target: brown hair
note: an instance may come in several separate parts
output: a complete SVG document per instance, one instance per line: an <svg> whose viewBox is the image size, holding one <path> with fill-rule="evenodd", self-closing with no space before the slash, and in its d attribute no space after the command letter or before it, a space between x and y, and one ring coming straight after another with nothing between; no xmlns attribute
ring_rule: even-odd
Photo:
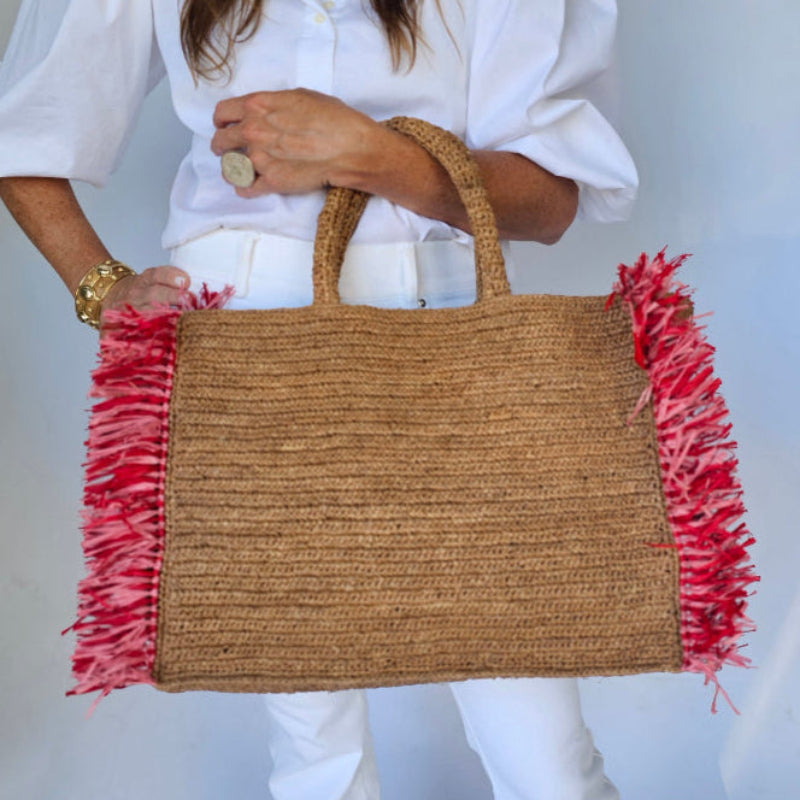
<svg viewBox="0 0 800 800"><path fill-rule="evenodd" d="M255 34L261 21L266 0L186 0L181 12L181 40L183 51L195 79L201 77L211 80L215 74L230 72L230 64L236 43L246 41ZM415 61L418 41L422 39L418 21L418 12L421 0L369 0L373 11L382 25L389 43L394 68L398 69L404 55L408 56L411 66Z"/></svg>

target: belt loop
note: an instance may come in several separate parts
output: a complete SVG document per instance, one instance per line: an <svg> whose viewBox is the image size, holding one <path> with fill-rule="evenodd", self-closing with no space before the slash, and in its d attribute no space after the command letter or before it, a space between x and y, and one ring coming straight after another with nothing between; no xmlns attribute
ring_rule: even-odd
<svg viewBox="0 0 800 800"><path fill-rule="evenodd" d="M253 268L255 251L260 241L261 237L259 233L253 232L241 237L239 250L236 260L235 285L235 297L247 297L249 290L250 276Z"/></svg>
<svg viewBox="0 0 800 800"><path fill-rule="evenodd" d="M427 304L427 300L420 296L420 291L424 284L424 279L421 268L421 258L420 243L413 241L405 251L404 256L404 266L409 267L406 271L408 276L413 280L412 286L409 287L409 307L425 308Z"/></svg>

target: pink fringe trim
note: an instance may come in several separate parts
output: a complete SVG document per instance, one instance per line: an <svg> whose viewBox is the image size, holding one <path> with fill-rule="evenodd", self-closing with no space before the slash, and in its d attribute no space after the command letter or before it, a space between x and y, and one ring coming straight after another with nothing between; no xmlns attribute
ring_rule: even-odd
<svg viewBox="0 0 800 800"><path fill-rule="evenodd" d="M76 630L77 642L73 658L73 673L78 683L66 696L102 691L86 715L90 717L99 702L113 690L140 683L153 685L159 581L164 539L164 488L169 427L169 407L175 363L175 335L178 318L187 310L222 307L234 291L210 292L204 283L199 295L184 290L178 308L162 307L149 310L117 309L106 311L99 355L89 396L100 399L92 408L85 466L83 548L89 574L79 583L78 619L61 634Z"/></svg>
<svg viewBox="0 0 800 800"><path fill-rule="evenodd" d="M634 351L637 363L649 372L650 381L628 422L653 398L668 515L681 560L681 623L684 648L683 670L702 673L716 688L711 712L715 712L720 691L736 711L715 675L725 664L748 666L751 661L740 654L739 638L756 627L746 615L748 587L757 580L746 549L755 542L743 523L736 524L746 510L742 502L742 489L734 474L738 463L733 454L737 442L727 441L732 425L725 420L729 412L719 392L721 381L713 375L712 357L715 352L692 315L689 287L674 280L674 274L688 256L684 254L667 263L664 258L665 248L651 262L644 252L634 266L619 265L619 278L608 300L607 309L618 295L630 310L633 323Z"/></svg>

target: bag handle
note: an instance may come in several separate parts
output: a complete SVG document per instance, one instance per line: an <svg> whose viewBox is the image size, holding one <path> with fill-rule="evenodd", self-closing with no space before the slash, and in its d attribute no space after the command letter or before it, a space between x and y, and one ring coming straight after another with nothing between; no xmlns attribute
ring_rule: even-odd
<svg viewBox="0 0 800 800"><path fill-rule="evenodd" d="M477 302L511 293L494 214L477 164L465 144L455 135L424 120L399 116L384 122L386 126L413 139L433 156L449 174L467 211L475 241ZM319 216L314 248L313 283L315 305L335 305L340 303L338 281L347 246L363 213L370 195L362 191L340 187L329 190L324 206Z"/></svg>

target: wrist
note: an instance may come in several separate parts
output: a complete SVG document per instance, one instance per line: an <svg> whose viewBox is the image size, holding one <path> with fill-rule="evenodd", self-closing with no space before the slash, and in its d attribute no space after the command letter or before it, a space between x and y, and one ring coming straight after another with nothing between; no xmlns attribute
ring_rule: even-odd
<svg viewBox="0 0 800 800"><path fill-rule="evenodd" d="M328 176L328 183L332 186L343 187L375 194L382 194L379 190L385 183L392 164L397 160L398 146L405 145L404 138L388 129L383 125L365 116L360 127L355 133L354 137L357 144L348 156L332 169Z"/></svg>
<svg viewBox="0 0 800 800"><path fill-rule="evenodd" d="M350 187L384 198L419 215L440 220L452 226L471 232L468 216L454 185L446 170L421 145L410 138L379 123L380 131L374 139L373 156L367 163L372 167L362 173Z"/></svg>
<svg viewBox="0 0 800 800"><path fill-rule="evenodd" d="M95 265L85 273L74 293L76 314L79 320L95 328L99 328L103 302L109 292L118 282L126 277L136 274L134 270L127 265L113 259L108 259Z"/></svg>

